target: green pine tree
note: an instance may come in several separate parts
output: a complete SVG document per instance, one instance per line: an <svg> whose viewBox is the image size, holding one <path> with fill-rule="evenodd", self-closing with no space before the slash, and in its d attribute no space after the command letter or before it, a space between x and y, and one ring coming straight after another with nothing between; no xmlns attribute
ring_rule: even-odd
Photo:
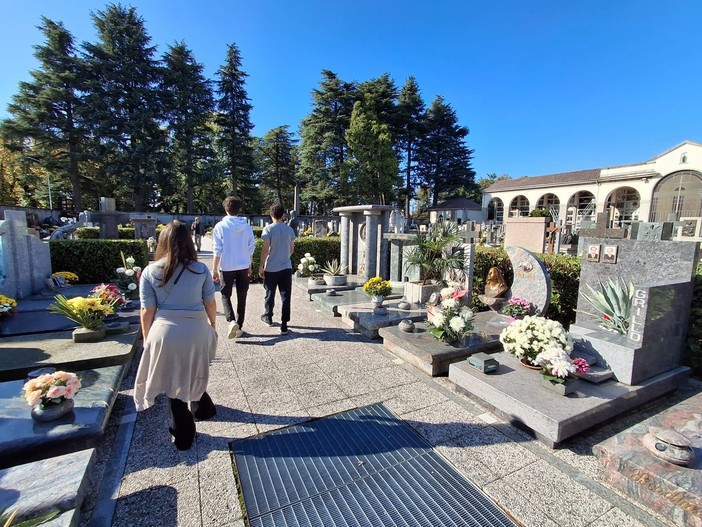
<svg viewBox="0 0 702 527"><path fill-rule="evenodd" d="M473 151L466 146L465 139L469 132L468 128L458 124L456 114L452 107L439 96L432 103L431 107L427 110L425 122L425 133L419 143L417 152L418 174L421 184L431 189L432 197L432 206L436 206L438 201L458 194L460 189L470 189L474 178L474 172L471 166L471 162Z"/></svg>
<svg viewBox="0 0 702 527"><path fill-rule="evenodd" d="M261 186L261 191L264 196L264 202L269 204L275 201L279 202L287 211L292 208L295 184L296 156L295 140L289 131L287 125L277 127L271 130L262 138L258 140L256 147L256 156Z"/></svg>
<svg viewBox="0 0 702 527"><path fill-rule="evenodd" d="M89 111L85 118L90 124L92 136L92 155L98 164L95 176L102 195L115 195L119 207L141 211L156 204L157 183L167 177L167 158L165 144L165 134L161 126L163 118L161 83L159 63L154 57L156 50L151 44L143 20L132 7L111 4L92 15L99 41L84 44L89 75L86 102Z"/></svg>
<svg viewBox="0 0 702 527"><path fill-rule="evenodd" d="M45 44L36 46L34 55L39 63L39 68L30 72L31 81L21 82L17 93L8 107L9 117L1 125L3 135L9 143L28 154L27 158L39 163L52 179L55 187L64 181L70 182L69 187L75 209L79 211L83 208L81 185L80 161L84 153L85 133L81 117L82 102L81 95L84 85L82 62L76 52L73 35L61 24L42 16L39 28L45 39Z"/></svg>
<svg viewBox="0 0 702 527"><path fill-rule="evenodd" d="M404 177L404 188L401 194L404 199L405 216L410 217L410 203L414 196L414 187L417 180L416 153L418 143L424 132L424 124L426 108L420 93L419 87L414 77L410 75L400 93L398 100L398 124L396 138L397 149L402 160L402 170Z"/></svg>
<svg viewBox="0 0 702 527"><path fill-rule="evenodd" d="M209 123L214 105L213 96L209 81L203 76L203 65L196 61L191 51L182 42L169 47L163 59L164 67L163 75L164 107L168 124L169 150L172 170L178 177L179 184L172 195L181 197L185 195L185 213L194 213L195 188L204 184L208 178L208 169L214 156L211 130Z"/></svg>
<svg viewBox="0 0 702 527"><path fill-rule="evenodd" d="M217 100L216 104L217 110L216 121L219 128L218 146L222 155L226 174L231 184L230 192L242 200L243 209L247 211L259 210L260 204L254 170L253 147L251 132L253 127L250 120L251 105L245 89L245 80L248 75L241 69L242 65L240 52L236 44L229 44L225 62L217 72L218 79L216 83Z"/></svg>

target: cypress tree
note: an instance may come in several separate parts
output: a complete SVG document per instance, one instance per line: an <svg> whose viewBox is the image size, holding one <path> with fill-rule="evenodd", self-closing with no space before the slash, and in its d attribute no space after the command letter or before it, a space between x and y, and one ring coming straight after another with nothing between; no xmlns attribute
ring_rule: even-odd
<svg viewBox="0 0 702 527"><path fill-rule="evenodd" d="M256 153L258 171L260 175L261 189L267 203L277 201L289 211L292 207L295 184L296 154L295 140L289 131L287 125L277 127L271 130L257 142Z"/></svg>
<svg viewBox="0 0 702 527"><path fill-rule="evenodd" d="M400 93L398 100L398 122L396 138L397 148L403 163L404 189L402 193L404 200L405 215L408 219L410 215L410 203L414 195L414 187L417 181L416 170L416 152L418 143L424 131L425 105L420 93L419 87L414 77L410 75Z"/></svg>

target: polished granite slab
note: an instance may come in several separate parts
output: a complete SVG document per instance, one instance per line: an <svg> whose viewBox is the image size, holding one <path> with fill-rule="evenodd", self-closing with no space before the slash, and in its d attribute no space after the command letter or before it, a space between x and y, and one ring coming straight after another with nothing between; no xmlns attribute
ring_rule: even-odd
<svg viewBox="0 0 702 527"><path fill-rule="evenodd" d="M335 316L341 316L338 310L339 306L354 304L366 304L370 305L370 297L360 288L347 291L338 291L335 296L330 296L325 293L312 294L313 301L325 312L333 314ZM397 300L401 299L404 293L404 288L393 288L392 294L385 297L385 300Z"/></svg>
<svg viewBox="0 0 702 527"><path fill-rule="evenodd" d="M531 432L538 439L550 447L555 446L572 436L674 390L688 381L690 368L679 367L634 386L627 385L611 380L598 384L594 384L581 380L575 393L564 396L541 386L541 372L525 368L511 353L501 352L492 355L499 363L498 372L491 374L484 374L463 361L451 364L449 370L449 380L453 382L458 390L489 408L514 424Z"/></svg>
<svg viewBox="0 0 702 527"><path fill-rule="evenodd" d="M508 324L508 318L491 312L476 313L473 321L474 332L461 342L450 344L437 340L427 330L427 323L415 323L415 329L411 334L400 330L396 325L379 329L378 334L383 340L383 346L390 352L429 375L434 376L445 375L449 370L449 365L455 362L463 360L477 352L491 353L502 350L502 346L499 340L499 334Z"/></svg>
<svg viewBox="0 0 702 527"><path fill-rule="evenodd" d="M95 448L91 448L34 462L24 464L0 470L0 510L17 510L15 524L42 516L58 510L58 515L46 523L40 524L49 527L76 526L79 522L81 505L90 486L90 478L96 458ZM47 479L39 475L60 474L60 484L47 484Z"/></svg>
<svg viewBox="0 0 702 527"><path fill-rule="evenodd" d="M77 374L83 385L74 398L75 404L73 411L54 421L40 423L33 420L30 414L31 408L23 398L21 392L25 379L0 382L0 468L4 468L94 447L99 443L104 432L110 413L127 365L121 365L87 370L70 370Z"/></svg>
<svg viewBox="0 0 702 527"><path fill-rule="evenodd" d="M356 289L363 285L363 281L355 275L349 275L347 278L347 284L342 286L330 286L325 284L319 285L310 285L307 277L293 277L293 286L305 292L309 296L309 300L312 301L312 295L319 293L326 293L327 290L332 289L339 291L348 291Z"/></svg>
<svg viewBox="0 0 702 527"><path fill-rule="evenodd" d="M368 302L360 304L341 305L337 306L337 311L342 317L344 323L369 339L375 339L379 338L378 329L396 325L402 320L408 319L414 322L418 322L426 320L426 310L415 308L407 310L403 310L398 308L399 301L385 301L382 306L386 308L385 314L374 314L374 307Z"/></svg>
<svg viewBox="0 0 702 527"><path fill-rule="evenodd" d="M639 423L594 446L593 451L605 468L604 475L606 480L626 495L647 507L671 519L675 525L702 527L702 394L697 394L679 403L674 406ZM642 442L651 427L672 429L686 437L690 442L695 454L695 462L687 467L675 465L659 458L648 451Z"/></svg>

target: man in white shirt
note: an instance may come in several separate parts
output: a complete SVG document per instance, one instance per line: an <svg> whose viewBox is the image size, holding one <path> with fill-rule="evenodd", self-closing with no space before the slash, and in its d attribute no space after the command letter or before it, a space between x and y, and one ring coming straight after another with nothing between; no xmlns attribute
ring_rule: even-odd
<svg viewBox="0 0 702 527"><path fill-rule="evenodd" d="M229 325L228 338L242 337L247 295L250 281L252 256L255 248L255 241L253 231L245 218L238 216L241 206L241 202L237 197L229 196L223 202L224 210L228 215L215 225L213 232L213 266L212 275L214 283L220 283L224 313ZM232 289L236 289L237 302L236 319L231 301Z"/></svg>

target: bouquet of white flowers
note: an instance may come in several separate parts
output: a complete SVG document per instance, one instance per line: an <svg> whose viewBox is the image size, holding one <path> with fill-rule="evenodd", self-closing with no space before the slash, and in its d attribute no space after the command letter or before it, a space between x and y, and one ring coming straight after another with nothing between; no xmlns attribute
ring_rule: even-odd
<svg viewBox="0 0 702 527"><path fill-rule="evenodd" d="M441 292L441 303L434 308L432 319L428 323L430 328L429 331L435 338L447 342L454 342L471 333L473 329L472 321L474 314L470 308L462 304L462 300L466 292L463 290L458 290L454 288L444 288Z"/></svg>
<svg viewBox="0 0 702 527"><path fill-rule="evenodd" d="M522 319L513 322L501 332L499 339L504 346L504 350L514 355L519 359L529 364L535 364L536 357L542 352L550 348L561 348L569 354L573 349L572 338L559 322L541 317L527 316Z"/></svg>
<svg viewBox="0 0 702 527"><path fill-rule="evenodd" d="M309 276L314 273L319 271L321 268L316 262L316 260L312 257L310 253L305 253L304 257L300 260L300 264L298 265L298 269L300 276L305 277Z"/></svg>

